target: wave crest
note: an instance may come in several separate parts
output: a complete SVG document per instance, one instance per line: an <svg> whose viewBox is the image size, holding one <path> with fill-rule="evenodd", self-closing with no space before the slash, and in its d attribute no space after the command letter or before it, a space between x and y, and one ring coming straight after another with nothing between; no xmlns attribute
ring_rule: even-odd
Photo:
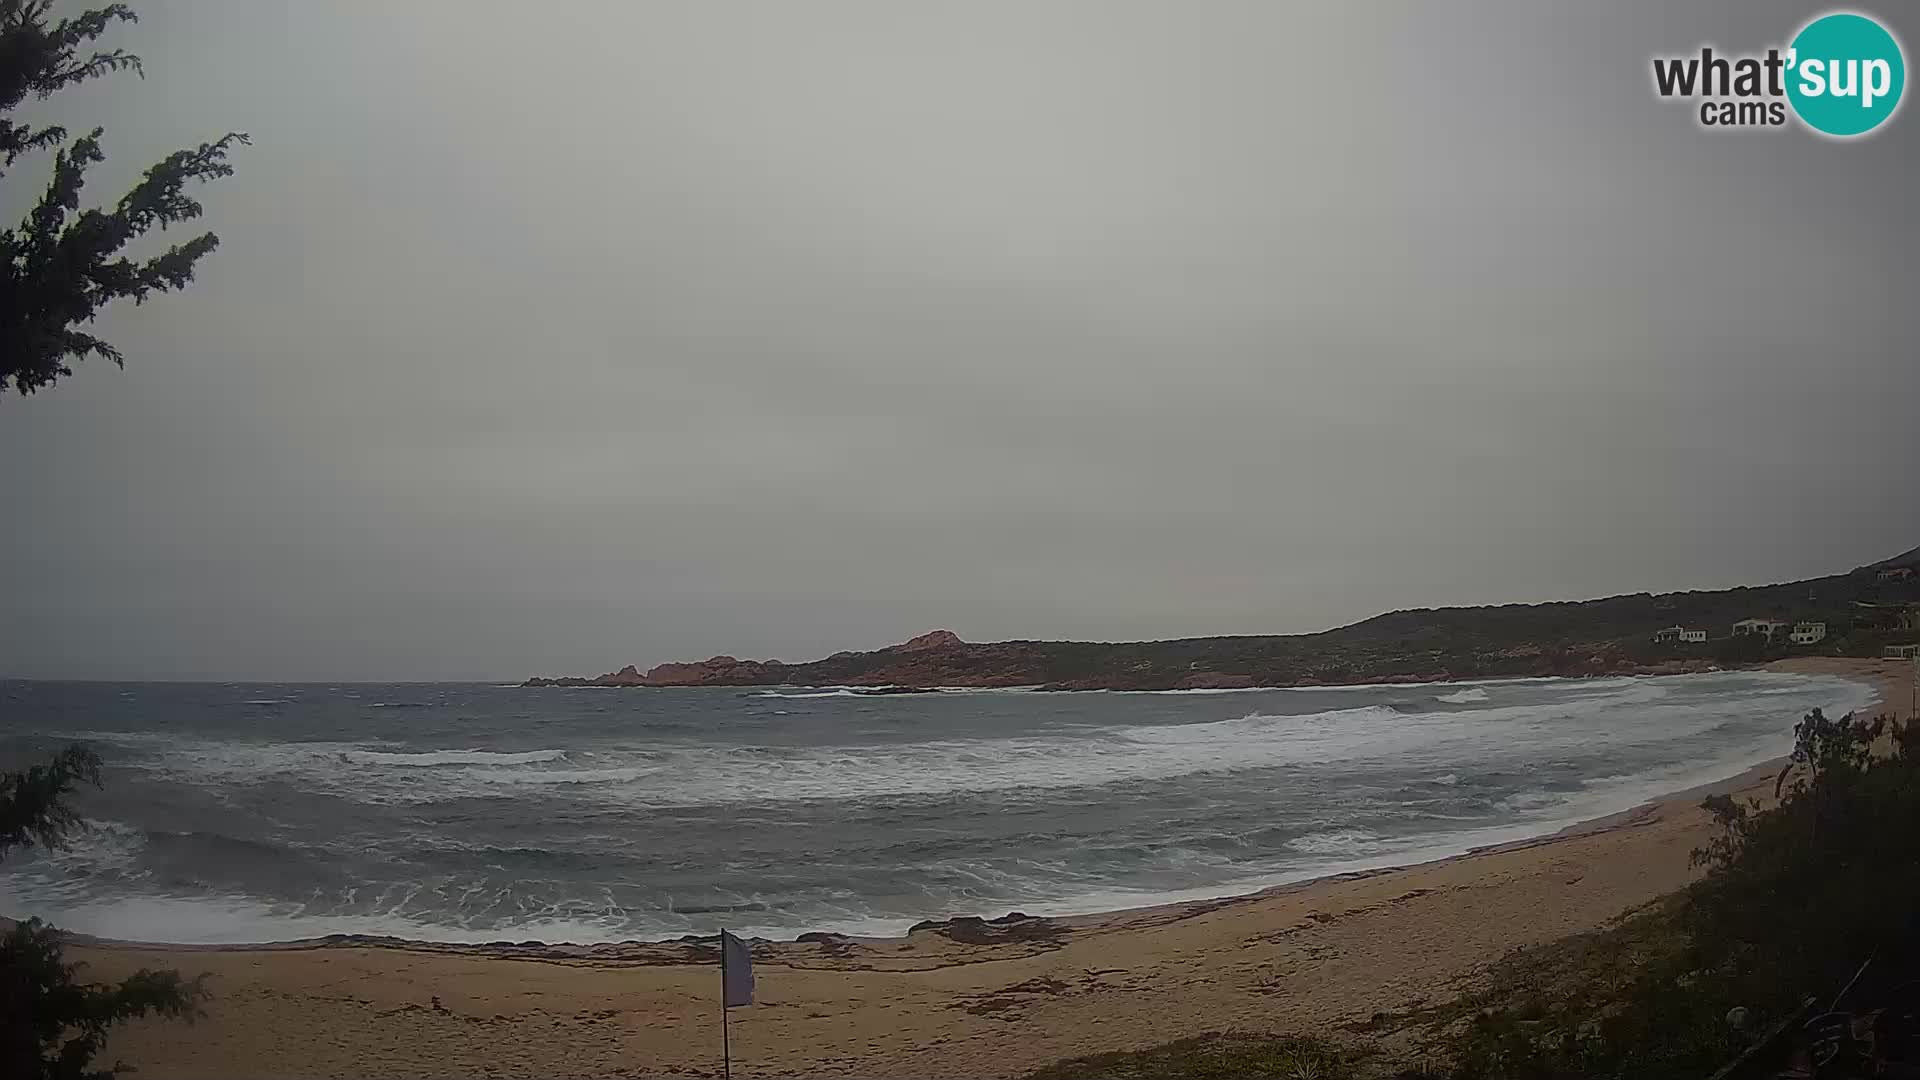
<svg viewBox="0 0 1920 1080"><path fill-rule="evenodd" d="M390 752L351 750L342 753L341 758L352 764L404 767L465 766L511 766L562 760L566 757L566 750L552 749L513 753L476 750L452 750L417 752Z"/></svg>

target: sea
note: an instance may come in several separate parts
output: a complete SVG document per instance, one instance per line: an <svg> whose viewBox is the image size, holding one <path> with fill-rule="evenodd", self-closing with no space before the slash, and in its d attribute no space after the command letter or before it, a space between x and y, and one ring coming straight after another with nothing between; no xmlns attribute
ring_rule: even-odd
<svg viewBox="0 0 1920 1080"><path fill-rule="evenodd" d="M1423 861L1544 834L1732 774L1790 751L1794 722L1816 706L1835 716L1871 703L1872 688L1833 676L1730 671L1682 676L1521 680L1240 691L1086 692L959 690L877 696L845 688L537 689L480 684L0 683L0 768L17 768L79 741L105 759L104 785L77 798L88 828L63 851L15 850L0 867L0 912L107 938L184 943L249 943L354 933L451 942L655 940L720 930L781 940L808 931L897 935L916 921L968 915L1085 913L1220 896L1327 875Z"/></svg>

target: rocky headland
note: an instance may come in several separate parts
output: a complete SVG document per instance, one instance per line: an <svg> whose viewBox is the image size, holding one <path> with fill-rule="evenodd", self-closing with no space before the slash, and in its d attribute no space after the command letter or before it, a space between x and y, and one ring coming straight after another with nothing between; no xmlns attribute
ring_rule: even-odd
<svg viewBox="0 0 1920 1080"><path fill-rule="evenodd" d="M1897 557L1828 577L1761 586L1659 594L1637 593L1586 601L1397 611L1320 633L1195 638L1152 642L968 641L943 628L873 651L849 651L802 663L715 656L703 661L662 663L641 673L633 664L598 677L531 678L524 685L538 687L842 686L878 693L924 692L939 687L1034 687L1050 690L1205 690L1539 676L1678 673L1765 662L1795 655L1876 656L1888 645L1920 639L1920 572L1902 575L1901 568L1920 568L1920 547ZM1752 618L1824 622L1827 636L1811 645L1794 645L1786 637L1734 636L1733 623ZM1671 626L1705 629L1705 643L1655 640L1656 633Z"/></svg>

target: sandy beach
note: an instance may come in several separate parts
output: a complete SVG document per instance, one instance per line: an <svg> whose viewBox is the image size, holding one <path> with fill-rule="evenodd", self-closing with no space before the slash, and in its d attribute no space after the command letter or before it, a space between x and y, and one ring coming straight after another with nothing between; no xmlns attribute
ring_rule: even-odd
<svg viewBox="0 0 1920 1080"><path fill-rule="evenodd" d="M956 920L890 940L829 936L756 947L757 1002L730 1014L736 1075L1007 1076L1068 1056L1139 1047L1211 1030L1308 1031L1444 998L1505 951L1591 928L1690 881L1688 855L1710 832L1697 789L1551 836L1414 866L1321 880L1241 897L1059 919ZM331 941L280 946L221 948L83 944L70 950L94 978L115 978L144 965L206 974L213 999L196 1025L142 1022L116 1033L107 1052L153 1077L717 1076L720 1068L718 977L710 946L676 943L591 946L475 946ZM1775 665L1778 669L1848 676L1878 686L1884 710L1906 713L1911 666L1906 663L1808 658ZM1712 787L1756 795L1770 792L1774 765Z"/></svg>

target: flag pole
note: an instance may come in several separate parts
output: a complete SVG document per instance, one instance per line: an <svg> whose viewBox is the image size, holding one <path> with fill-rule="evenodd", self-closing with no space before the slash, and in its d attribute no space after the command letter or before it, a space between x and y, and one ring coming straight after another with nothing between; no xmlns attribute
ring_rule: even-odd
<svg viewBox="0 0 1920 1080"><path fill-rule="evenodd" d="M723 1080L731 1080L730 1062L730 1037L728 1027L728 1016L726 966L726 930L722 928L720 938L720 945L722 977L722 1017L723 1039Z"/></svg>

